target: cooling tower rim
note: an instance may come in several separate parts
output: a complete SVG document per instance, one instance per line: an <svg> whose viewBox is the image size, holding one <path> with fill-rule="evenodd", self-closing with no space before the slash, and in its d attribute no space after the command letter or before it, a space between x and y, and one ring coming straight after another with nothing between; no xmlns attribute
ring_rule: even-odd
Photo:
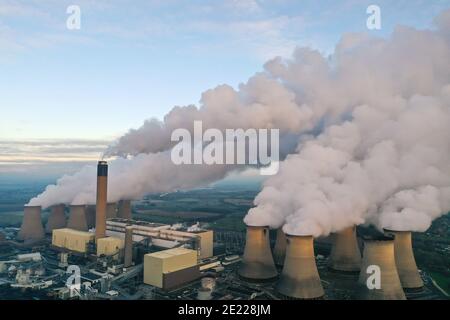
<svg viewBox="0 0 450 320"><path fill-rule="evenodd" d="M312 238L314 239L313 235L309 235L305 234L304 235L292 234L285 233L286 237L297 238Z"/></svg>
<svg viewBox="0 0 450 320"><path fill-rule="evenodd" d="M379 235L377 236L364 236L363 238L364 242L385 242L394 241L395 237L393 236L383 235Z"/></svg>
<svg viewBox="0 0 450 320"><path fill-rule="evenodd" d="M255 225L246 225L248 229L249 228L253 228L258 229L263 228L263 229L265 228L270 229L270 226L266 225L261 226Z"/></svg>
<svg viewBox="0 0 450 320"><path fill-rule="evenodd" d="M84 204L71 204L70 207L86 207L86 205Z"/></svg>
<svg viewBox="0 0 450 320"><path fill-rule="evenodd" d="M412 231L410 230L398 230L392 229L384 228L382 229L386 232L402 233L412 233Z"/></svg>
<svg viewBox="0 0 450 320"><path fill-rule="evenodd" d="M42 210L42 206L40 205L24 205L24 208L41 208Z"/></svg>

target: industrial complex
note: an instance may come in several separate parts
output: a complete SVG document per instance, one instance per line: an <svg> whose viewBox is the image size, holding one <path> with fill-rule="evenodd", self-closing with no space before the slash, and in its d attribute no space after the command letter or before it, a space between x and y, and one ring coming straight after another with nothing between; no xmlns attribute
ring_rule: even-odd
<svg viewBox="0 0 450 320"><path fill-rule="evenodd" d="M107 202L108 164L100 160L97 170L97 201L95 205L56 205L51 208L47 224L43 227L40 206L25 206L21 230L11 228L3 230L5 235L0 241L0 245L6 248L0 257L0 299L80 299L84 300L149 299L222 300L257 299L440 299L446 297L433 284L431 278L417 268L412 247L411 232L405 231L385 230L384 234L358 235L356 226L345 229L324 240L316 240L310 235L289 235L279 229L272 232L266 226L248 226L244 246L226 247L227 240L200 223L190 224L166 224L135 220L132 216L132 203L128 198L114 204ZM368 284L372 266L380 268L380 286L372 288ZM328 256L316 253L317 246L328 248ZM66 208L70 214L66 219Z"/></svg>

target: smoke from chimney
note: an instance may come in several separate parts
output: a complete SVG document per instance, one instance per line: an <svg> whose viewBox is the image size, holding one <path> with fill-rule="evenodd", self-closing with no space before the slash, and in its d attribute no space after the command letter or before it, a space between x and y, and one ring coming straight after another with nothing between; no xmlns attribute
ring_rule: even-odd
<svg viewBox="0 0 450 320"><path fill-rule="evenodd" d="M268 227L252 226L247 226L246 242L241 265L238 271L238 274L245 279L257 281L262 281L274 279L278 275L271 252Z"/></svg>
<svg viewBox="0 0 450 320"><path fill-rule="evenodd" d="M426 230L434 219L450 210L450 64L449 15L447 10L437 18L437 28L430 30L417 30L405 27L396 28L389 38L378 39L365 34L344 34L332 54L326 56L309 48L297 48L291 59L276 58L266 63L263 71L256 74L236 90L229 86L223 85L204 93L199 106L174 107L165 117L164 122L149 120L138 130L131 130L107 151L107 155L136 155L128 159L122 158L112 161L108 200L137 199L150 192L165 192L205 185L223 178L237 167L217 165L177 166L170 161L170 149L173 145L170 136L174 129L185 128L192 130L194 120L202 120L204 128L280 128L281 145L286 145L286 153L293 153L281 165L279 173L266 181L262 191L255 200L256 207L251 209L244 221L250 225L267 225L274 229L283 226L288 234L322 236L365 222L392 229L420 231ZM30 205L50 206L61 202L73 204L93 204L95 200L95 168L89 165L73 175L62 177L55 186L50 186L40 195L30 201Z"/></svg>

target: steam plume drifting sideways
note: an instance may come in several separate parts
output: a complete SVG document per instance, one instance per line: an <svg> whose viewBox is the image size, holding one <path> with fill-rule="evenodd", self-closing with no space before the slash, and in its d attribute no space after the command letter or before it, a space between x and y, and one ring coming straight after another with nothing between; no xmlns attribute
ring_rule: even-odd
<svg viewBox="0 0 450 320"><path fill-rule="evenodd" d="M194 120L201 120L205 129L252 128L280 128L281 152L289 155L281 165L280 172L266 181L264 188L254 201L256 205L244 219L248 225L283 227L286 234L322 236L349 226L368 222L390 229L425 230L434 218L449 210L450 200L450 116L450 13L445 11L437 20L437 30L419 30L398 26L389 39L380 39L361 34L345 34L337 45L334 54L328 57L308 48L298 48L290 60L274 59L266 63L264 71L256 74L236 90L226 84L204 92L199 106L174 107L162 121L149 120L139 129L128 132L106 151L106 156L129 156L110 162L110 179L108 187L108 202L124 199L137 199L150 192L164 192L204 185L222 178L237 166L229 165L173 165L170 159L171 134L174 129L185 128L192 131ZM44 193L31 200L29 204L47 207L56 203L95 204L95 167L87 166L74 175L62 177L55 186L49 186Z"/></svg>
<svg viewBox="0 0 450 320"><path fill-rule="evenodd" d="M289 156L281 165L279 174L268 179L255 201L256 205L244 219L248 225L268 225L275 228L284 225L283 230L289 234L322 236L355 224L372 223L383 229L425 231L434 219L450 210L450 58L449 15L447 11L438 20L439 29L435 31L421 31L399 26L389 40L370 40L357 35L345 36L337 47L332 59L334 68L333 77L320 80L320 68L316 65L310 67L319 74L317 89L325 99L353 106L342 122L328 125L320 135L306 138L299 144L297 153ZM292 68L276 63L271 67L278 70L281 77L296 78ZM341 83L334 87L326 86L335 79L340 79Z"/></svg>

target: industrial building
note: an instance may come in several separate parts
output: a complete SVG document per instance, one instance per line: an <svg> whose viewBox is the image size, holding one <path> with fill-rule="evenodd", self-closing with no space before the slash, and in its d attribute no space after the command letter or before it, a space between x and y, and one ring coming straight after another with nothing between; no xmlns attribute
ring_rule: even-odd
<svg viewBox="0 0 450 320"><path fill-rule="evenodd" d="M65 215L67 205L58 204L50 208L50 213L45 229L41 220L42 207L30 206L24 207L24 218L20 229L8 228L0 231L0 246L9 246L10 254L0 257L0 291L13 297L17 289L28 292L32 298L59 299L194 299L201 300L260 299L441 299L443 294L435 288L430 277L417 269L412 248L411 232L386 230L386 235L364 238L356 234L357 226L351 226L334 234L325 242L306 235L286 235L280 227L271 241L271 232L267 226L247 226L246 233L229 235L218 233L199 223L187 225L157 223L132 219L132 203L128 199L107 203L108 166L104 160L97 165L97 187L96 204L70 205L68 220ZM366 285L368 275L365 271L371 264L380 266L382 274L381 281L382 289L369 290ZM81 283L69 283L72 267L80 271ZM230 237L237 242L221 250L215 250L228 242ZM314 250L320 247L319 254Z"/></svg>

